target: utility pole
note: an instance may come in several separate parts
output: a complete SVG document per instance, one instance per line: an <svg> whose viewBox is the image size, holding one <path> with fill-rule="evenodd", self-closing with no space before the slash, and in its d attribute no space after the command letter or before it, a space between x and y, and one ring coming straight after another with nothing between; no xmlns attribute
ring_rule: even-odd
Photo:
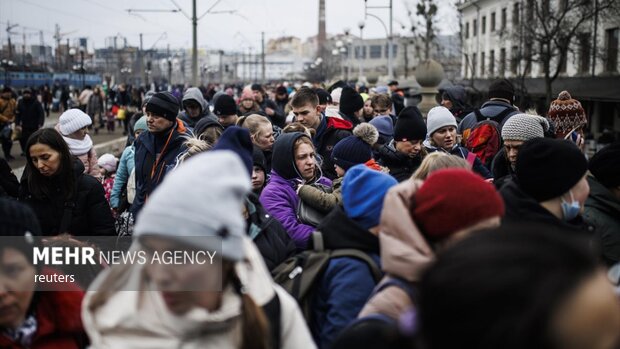
<svg viewBox="0 0 620 349"><path fill-rule="evenodd" d="M11 29L18 26L17 24L11 25L7 20L7 25L6 29L8 41L8 59L11 60L12 60L12 51L11 34Z"/></svg>
<svg viewBox="0 0 620 349"><path fill-rule="evenodd" d="M261 82L262 84L266 83L265 78L265 53L264 49L265 43L265 31L261 32L261 70Z"/></svg>
<svg viewBox="0 0 620 349"><path fill-rule="evenodd" d="M198 72L197 49L197 15L196 0L191 1L193 5L192 20L193 39L192 56L192 84L195 88L198 84Z"/></svg>
<svg viewBox="0 0 620 349"><path fill-rule="evenodd" d="M389 37L388 62L388 78L391 79L394 77L393 74L393 0L390 0L389 5L389 24L390 32Z"/></svg>
<svg viewBox="0 0 620 349"><path fill-rule="evenodd" d="M143 33L140 33L139 36L140 41L140 45L138 53L139 72L142 72L143 77L143 81L146 81L146 72L143 65Z"/></svg>

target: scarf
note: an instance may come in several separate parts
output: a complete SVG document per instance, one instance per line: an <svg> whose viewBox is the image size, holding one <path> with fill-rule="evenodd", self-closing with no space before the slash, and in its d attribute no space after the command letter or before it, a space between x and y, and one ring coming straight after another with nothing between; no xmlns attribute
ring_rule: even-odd
<svg viewBox="0 0 620 349"><path fill-rule="evenodd" d="M93 145L92 139L87 134L83 140L78 140L70 138L63 136L63 138L67 144L69 148L72 155L76 156L80 156L88 153L92 149Z"/></svg>
<svg viewBox="0 0 620 349"><path fill-rule="evenodd" d="M10 338L16 343L24 347L28 348L32 343L34 336L37 331L38 325L36 318L32 315L29 315L22 324L18 328L14 329L4 329L3 334Z"/></svg>

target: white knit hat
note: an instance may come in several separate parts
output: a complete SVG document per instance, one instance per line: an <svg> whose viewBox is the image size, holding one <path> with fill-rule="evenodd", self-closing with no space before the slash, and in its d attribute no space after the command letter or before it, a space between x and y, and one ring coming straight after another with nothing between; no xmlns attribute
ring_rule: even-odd
<svg viewBox="0 0 620 349"><path fill-rule="evenodd" d="M427 117L427 136L430 138L432 134L441 128L447 126L452 126L457 127L457 123L455 118L451 112L446 108L442 106L438 106L433 108L428 112Z"/></svg>
<svg viewBox="0 0 620 349"><path fill-rule="evenodd" d="M119 159L117 158L113 155L109 153L107 153L100 156L97 161L97 165L105 169L108 173L112 173L116 171L117 170L117 166Z"/></svg>
<svg viewBox="0 0 620 349"><path fill-rule="evenodd" d="M342 88L338 87L331 92L332 102L335 103L340 103L341 94L342 92Z"/></svg>
<svg viewBox="0 0 620 349"><path fill-rule="evenodd" d="M134 232L135 236L153 235L164 237L205 250L221 250L222 257L230 261L238 261L244 258L243 238L246 234L245 227L246 223L241 211L244 199L251 187L248 171L237 154L228 150L217 150L196 155L166 176L163 182L151 196L138 216Z"/></svg>
<svg viewBox="0 0 620 349"><path fill-rule="evenodd" d="M549 122L545 118L536 115L522 114L516 114L507 119L502 127L501 134L503 140L521 141L525 141L536 138L544 138L544 132L549 129Z"/></svg>
<svg viewBox="0 0 620 349"><path fill-rule="evenodd" d="M79 109L74 108L66 111L60 116L59 121L59 128L62 135L67 136L83 128L92 124L91 118L85 113Z"/></svg>

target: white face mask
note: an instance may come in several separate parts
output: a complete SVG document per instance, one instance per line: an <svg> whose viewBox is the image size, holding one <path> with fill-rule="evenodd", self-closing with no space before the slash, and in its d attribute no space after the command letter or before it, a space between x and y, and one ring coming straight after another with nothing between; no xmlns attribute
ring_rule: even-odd
<svg viewBox="0 0 620 349"><path fill-rule="evenodd" d="M572 191L569 191L571 201L570 203L566 201L562 197L562 201L561 205L563 216L565 221L570 221L577 217L579 214L581 210L581 204L577 201L575 201L573 196Z"/></svg>

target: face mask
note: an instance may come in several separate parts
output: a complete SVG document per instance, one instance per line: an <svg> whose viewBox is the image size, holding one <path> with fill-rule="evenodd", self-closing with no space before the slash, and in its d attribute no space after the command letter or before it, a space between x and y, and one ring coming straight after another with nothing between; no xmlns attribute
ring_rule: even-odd
<svg viewBox="0 0 620 349"><path fill-rule="evenodd" d="M579 202L574 200L574 198L572 192L573 191L569 191L571 202L566 202L563 197L562 199L561 208L562 208L563 216L565 221L570 221L577 217L579 215L581 208L581 206Z"/></svg>

